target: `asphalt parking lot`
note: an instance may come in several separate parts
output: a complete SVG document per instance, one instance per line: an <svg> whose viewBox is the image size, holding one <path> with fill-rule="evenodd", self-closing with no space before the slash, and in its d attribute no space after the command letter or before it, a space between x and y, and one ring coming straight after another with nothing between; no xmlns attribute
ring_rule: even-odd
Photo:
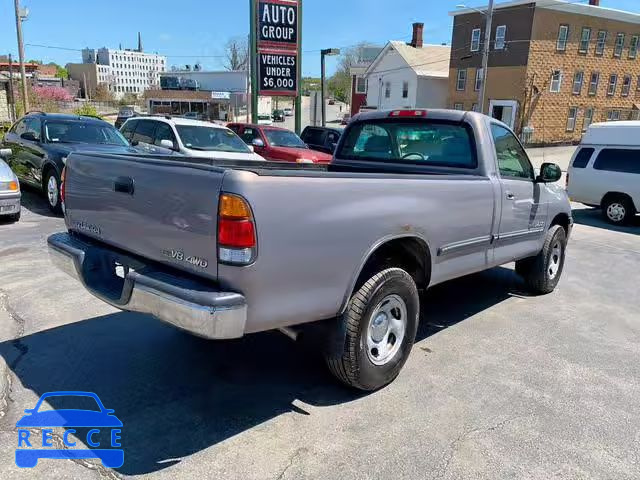
<svg viewBox="0 0 640 480"><path fill-rule="evenodd" d="M0 223L0 478L114 478L119 477L261 479L325 478L542 479L640 479L640 307L638 301L640 261L640 221L633 227L613 228L603 222L596 210L580 208L574 211L575 224L562 281L552 295L530 298L510 265L439 286L427 292L425 310L414 351L395 383L372 394L355 393L336 384L317 358L279 333L256 334L237 341L213 342L194 338L146 316L119 312L88 295L77 282L50 267L45 245L46 236L65 227L62 219L49 215L44 200L28 190L23 194L23 215L19 224ZM95 392L123 423L122 434L125 462L118 470L109 470L92 460L42 460L34 469L20 469L13 463L17 441L16 422L45 391L80 390Z"/></svg>

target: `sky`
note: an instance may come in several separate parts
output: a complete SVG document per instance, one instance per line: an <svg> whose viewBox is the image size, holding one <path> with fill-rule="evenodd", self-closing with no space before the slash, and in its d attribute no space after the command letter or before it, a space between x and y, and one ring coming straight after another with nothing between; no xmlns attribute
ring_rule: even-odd
<svg viewBox="0 0 640 480"><path fill-rule="evenodd" d="M137 44L137 31L141 32L145 51L168 55L168 64L179 66L200 62L205 69L222 69L224 47L229 38L249 35L249 0L21 0L22 6L29 9L29 18L23 25L26 58L61 64L81 62L80 48L117 47L122 43L123 48L135 48ZM364 41L383 46L389 40L410 41L412 22L423 22L425 26L424 43L451 43L451 18L447 13L466 0L303 0L302 51L303 76L319 76L320 64L320 48L348 48ZM0 54L12 53L17 59L17 46L13 0L0 0ZM640 0L601 0L602 6L640 13ZM327 70L329 75L335 69L337 58L327 57ZM466 6L481 6L487 2L468 0Z"/></svg>

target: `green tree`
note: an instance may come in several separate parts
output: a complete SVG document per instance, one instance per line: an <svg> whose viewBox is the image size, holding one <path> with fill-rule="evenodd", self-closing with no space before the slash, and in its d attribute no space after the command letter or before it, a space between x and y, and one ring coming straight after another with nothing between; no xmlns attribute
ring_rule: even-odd
<svg viewBox="0 0 640 480"><path fill-rule="evenodd" d="M343 49L338 62L338 66L336 71L329 79L327 84L329 95L331 95L340 101L350 103L351 99L351 78L350 69L353 65L357 64L362 56L362 50L371 44L363 42L349 49Z"/></svg>
<svg viewBox="0 0 640 480"><path fill-rule="evenodd" d="M55 77L64 79L68 79L69 75L67 69L59 65L56 65L56 72Z"/></svg>

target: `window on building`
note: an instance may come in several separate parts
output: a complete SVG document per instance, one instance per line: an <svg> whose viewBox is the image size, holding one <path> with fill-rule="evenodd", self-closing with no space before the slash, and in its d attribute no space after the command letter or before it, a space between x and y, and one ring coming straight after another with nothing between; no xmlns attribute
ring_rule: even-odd
<svg viewBox="0 0 640 480"><path fill-rule="evenodd" d="M584 132L586 131L593 120L594 109L591 107L585 109L584 114L582 131Z"/></svg>
<svg viewBox="0 0 640 480"><path fill-rule="evenodd" d="M496 27L496 32L494 48L496 50L501 50L505 48L506 29L506 25L501 25Z"/></svg>
<svg viewBox="0 0 640 480"><path fill-rule="evenodd" d="M623 78L623 82L621 94L624 97L628 96L630 91L631 83L631 75L625 75Z"/></svg>
<svg viewBox="0 0 640 480"><path fill-rule="evenodd" d="M577 112L578 108L574 106L575 107L570 107L569 109L566 126L566 131L570 132L574 131L576 122Z"/></svg>
<svg viewBox="0 0 640 480"><path fill-rule="evenodd" d="M582 53L587 53L588 51L591 35L591 28L587 27L583 27L581 33L581 37L579 47L579 52Z"/></svg>
<svg viewBox="0 0 640 480"><path fill-rule="evenodd" d="M640 75L638 75L637 80L637 85L636 89L639 93L640 91Z"/></svg>
<svg viewBox="0 0 640 480"><path fill-rule="evenodd" d="M391 83L389 82L385 82L385 98L389 99L391 95Z"/></svg>
<svg viewBox="0 0 640 480"><path fill-rule="evenodd" d="M607 31L603 30L599 30L598 33L595 50L595 54L598 55L603 55L606 43L607 35Z"/></svg>
<svg viewBox="0 0 640 480"><path fill-rule="evenodd" d="M472 111L477 112L479 111L478 104L479 103L473 103L472 106Z"/></svg>
<svg viewBox="0 0 640 480"><path fill-rule="evenodd" d="M455 110L464 110L464 108L463 103L454 103L453 108Z"/></svg>
<svg viewBox="0 0 640 480"><path fill-rule="evenodd" d="M466 69L458 69L457 76L456 86L456 90L460 91L464 91L466 87L466 76L467 72Z"/></svg>
<svg viewBox="0 0 640 480"><path fill-rule="evenodd" d="M620 118L620 111L618 110L611 110L607 112L607 121L618 121Z"/></svg>
<svg viewBox="0 0 640 480"><path fill-rule="evenodd" d="M470 49L472 52L479 51L480 47L480 43L481 29L477 28L472 30L471 38Z"/></svg>
<svg viewBox="0 0 640 480"><path fill-rule="evenodd" d="M402 90L402 98L404 99L408 98L409 88L409 82L407 81L403 81Z"/></svg>
<svg viewBox="0 0 640 480"><path fill-rule="evenodd" d="M599 81L599 73L597 72L592 72L591 75L589 86L588 94L593 96L597 94L597 92Z"/></svg>
<svg viewBox="0 0 640 480"><path fill-rule="evenodd" d="M482 68L478 68L477 70L476 68L476 74L474 88L475 91L479 91L481 87L483 78L483 70Z"/></svg>
<svg viewBox="0 0 640 480"><path fill-rule="evenodd" d="M580 95L582 87L584 74L582 71L576 71L574 77L573 84L572 93L576 95Z"/></svg>
<svg viewBox="0 0 640 480"><path fill-rule="evenodd" d="M639 40L640 37L637 35L635 35L631 37L631 39L629 49L629 59L635 59L637 55Z"/></svg>
<svg viewBox="0 0 640 480"><path fill-rule="evenodd" d="M366 81L365 77L361 76L357 76L356 79L356 93L359 94L365 94L366 92Z"/></svg>
<svg viewBox="0 0 640 480"><path fill-rule="evenodd" d="M559 70L554 70L552 73L550 85L550 92L552 92L556 93L560 91L562 80L562 72Z"/></svg>
<svg viewBox="0 0 640 480"><path fill-rule="evenodd" d="M621 57L624 46L625 33L618 33L616 37L615 45L614 50L614 57Z"/></svg>
<svg viewBox="0 0 640 480"><path fill-rule="evenodd" d="M569 25L560 25L558 33L556 49L559 51L565 51L566 49L568 39L569 29Z"/></svg>
<svg viewBox="0 0 640 480"><path fill-rule="evenodd" d="M612 74L609 79L609 81L607 91L607 95L612 97L615 93L617 85L617 76L616 74Z"/></svg>

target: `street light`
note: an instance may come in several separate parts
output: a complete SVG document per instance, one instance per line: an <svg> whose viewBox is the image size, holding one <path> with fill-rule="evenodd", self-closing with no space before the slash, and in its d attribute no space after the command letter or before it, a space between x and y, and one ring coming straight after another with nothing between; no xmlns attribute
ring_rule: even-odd
<svg viewBox="0 0 640 480"><path fill-rule="evenodd" d="M325 55L334 56L340 54L340 49L336 48L330 48L328 49L322 49L321 52L321 119L323 128L326 124L326 115L325 92Z"/></svg>
<svg viewBox="0 0 640 480"><path fill-rule="evenodd" d="M486 11L473 7L468 7L463 4L456 5L456 8L466 8L477 12L486 16L485 33L485 39L483 48L482 67L482 82L479 90L478 99L478 107L480 113L484 113L484 106L486 94L486 84L488 63L490 44L491 24L492 26L493 8L494 0L490 0Z"/></svg>

